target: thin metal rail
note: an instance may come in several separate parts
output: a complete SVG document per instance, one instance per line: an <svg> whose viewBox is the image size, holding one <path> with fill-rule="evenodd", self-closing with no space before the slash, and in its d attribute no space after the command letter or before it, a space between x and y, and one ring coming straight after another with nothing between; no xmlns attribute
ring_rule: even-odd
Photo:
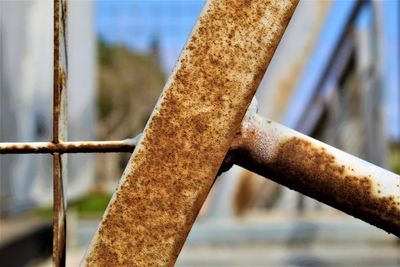
<svg viewBox="0 0 400 267"><path fill-rule="evenodd" d="M66 45L67 41L67 2L63 0L54 0L54 30L53 77L53 143L58 144L67 139L67 80L68 76L67 59L67 49ZM66 156L57 152L53 154L53 246L53 266L65 266L66 256L66 206L67 204L65 191L66 187L65 179L67 170Z"/></svg>
<svg viewBox="0 0 400 267"><path fill-rule="evenodd" d="M10 143L0 143L0 154L46 154L61 153L59 154L68 153L95 153L118 152L133 152L137 141L136 139L125 139L127 140L115 141L92 141L60 142L56 143L50 142Z"/></svg>

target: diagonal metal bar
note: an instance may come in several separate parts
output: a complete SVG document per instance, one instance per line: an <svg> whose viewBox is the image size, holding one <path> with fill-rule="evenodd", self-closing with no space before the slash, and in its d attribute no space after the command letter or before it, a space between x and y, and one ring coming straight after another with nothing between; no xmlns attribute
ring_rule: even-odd
<svg viewBox="0 0 400 267"><path fill-rule="evenodd" d="M53 67L54 71L53 76L53 143L57 144L67 139L67 72L67 49L66 45L67 31L67 4L66 0L54 0L54 40ZM59 153L54 153L53 156L53 242L53 266L65 266L66 252L66 205L65 192L66 162L66 156Z"/></svg>
<svg viewBox="0 0 400 267"><path fill-rule="evenodd" d="M231 0L209 0L206 4L172 75L168 81L152 115L122 177L120 184L109 205L82 264L86 266L173 266L202 204L206 197L250 102L272 56L294 11L297 1Z"/></svg>
<svg viewBox="0 0 400 267"><path fill-rule="evenodd" d="M239 165L247 169L338 209L400 237L400 176L318 141L270 120L261 117L254 113L246 116L240 132L234 140L225 162Z"/></svg>

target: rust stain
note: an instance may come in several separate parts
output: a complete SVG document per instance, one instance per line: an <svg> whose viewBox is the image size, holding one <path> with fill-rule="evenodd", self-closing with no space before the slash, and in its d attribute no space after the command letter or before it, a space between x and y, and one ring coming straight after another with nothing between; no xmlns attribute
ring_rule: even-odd
<svg viewBox="0 0 400 267"><path fill-rule="evenodd" d="M282 174L282 178L291 176L297 179L290 181L293 187L302 188L302 192L312 197L316 198L329 205L338 207L342 210L354 216L365 220L400 237L400 210L397 206L394 197L390 196L386 197L378 197L373 190L373 186L369 176L355 176L349 174L344 165L337 164L335 158L322 148L317 148L310 143L299 138L291 138L280 146L276 161L272 164L271 168Z"/></svg>
<svg viewBox="0 0 400 267"><path fill-rule="evenodd" d="M66 99L67 77L67 52L66 41L67 1L65 0L54 0L54 23L53 56L53 133L53 142L57 143L63 140L66 135L66 117L67 103Z"/></svg>
<svg viewBox="0 0 400 267"><path fill-rule="evenodd" d="M53 184L53 212L54 210L53 219L53 262L54 266L65 266L66 254L66 222L65 209L64 194L62 156L58 153L53 154L53 175L54 179Z"/></svg>
<svg viewBox="0 0 400 267"><path fill-rule="evenodd" d="M60 77L60 70L61 72L60 65L60 35L61 37L60 30L61 26L60 25L60 15L61 17L60 10L59 5L60 5L59 1L54 1L54 28L53 51L53 142L58 144L59 140L59 120L61 112L60 101L61 101L61 97L62 83Z"/></svg>
<svg viewBox="0 0 400 267"><path fill-rule="evenodd" d="M60 142L63 138L64 133L60 129L60 127L64 127L65 122L66 118L65 119L66 105L66 94L65 92L67 84L67 75L65 69L65 67L55 66L54 73L54 85L53 108L53 142L56 143Z"/></svg>
<svg viewBox="0 0 400 267"><path fill-rule="evenodd" d="M66 0L54 0L54 23L53 76L53 144L56 145L63 141L66 137L67 133L66 123L67 111L66 103L67 69L66 31L67 5ZM66 244L66 221L65 212L66 206L63 175L65 175L66 170L65 161L60 153L54 153L53 156L53 266L65 266Z"/></svg>
<svg viewBox="0 0 400 267"><path fill-rule="evenodd" d="M124 140L122 141L93 141L71 142L64 142L54 143L50 142L46 143L0 143L0 154L17 154L40 153L51 153L49 154L58 153L62 154L65 153L90 153L99 152L103 153L110 152L133 152L136 144L135 140Z"/></svg>
<svg viewBox="0 0 400 267"><path fill-rule="evenodd" d="M246 149L241 148L237 148L235 152L240 165L258 173L292 189L300 192L372 224L400 237L400 211L399 204L396 200L395 196L380 196L376 194L370 176L355 176L350 173L351 168L342 164L338 164L334 156L330 155L323 147L317 147L308 141L297 137L292 137L280 144L275 157L269 162L262 162Z"/></svg>
<svg viewBox="0 0 400 267"><path fill-rule="evenodd" d="M125 172L120 185L109 206L83 263L88 266L173 266L178 255L197 215L205 199L249 104L293 12L297 2L253 0L250 6L243 6L249 0L208 1L208 2L180 59L144 132L144 137L137 147Z"/></svg>

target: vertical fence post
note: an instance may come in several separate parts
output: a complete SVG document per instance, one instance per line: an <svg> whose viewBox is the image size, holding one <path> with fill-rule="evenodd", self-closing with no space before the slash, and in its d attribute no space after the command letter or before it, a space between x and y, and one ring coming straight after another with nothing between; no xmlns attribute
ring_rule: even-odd
<svg viewBox="0 0 400 267"><path fill-rule="evenodd" d="M67 4L66 0L54 0L54 54L53 69L54 69L53 78L53 143L57 144L67 139L67 91L67 49L66 44ZM66 156L59 153L53 153L53 209L54 213L53 218L53 266L65 266L66 252L66 218L65 213L66 209L65 188L65 181L62 177L66 177Z"/></svg>

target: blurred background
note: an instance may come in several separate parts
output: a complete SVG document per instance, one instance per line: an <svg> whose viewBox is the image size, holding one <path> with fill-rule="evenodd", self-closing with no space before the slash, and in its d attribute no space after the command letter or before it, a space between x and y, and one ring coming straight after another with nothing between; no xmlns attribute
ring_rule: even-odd
<svg viewBox="0 0 400 267"><path fill-rule="evenodd" d="M322 1L301 1L257 92L260 114L385 168L400 173L400 3L396 1ZM90 140L119 140L133 137L141 132L204 4L203 0L108 0L98 1L70 0L68 8L68 60L69 66L68 101L68 137L69 141ZM178 259L177 266L400 266L399 240L383 231L298 193L235 166L217 180L200 214ZM53 2L48 0L10 1L0 0L0 142L49 141L52 134L52 104ZM0 266L51 266L52 160L50 155L0 155ZM68 155L67 266L77 266L95 231L106 206L130 157L129 153Z"/></svg>

